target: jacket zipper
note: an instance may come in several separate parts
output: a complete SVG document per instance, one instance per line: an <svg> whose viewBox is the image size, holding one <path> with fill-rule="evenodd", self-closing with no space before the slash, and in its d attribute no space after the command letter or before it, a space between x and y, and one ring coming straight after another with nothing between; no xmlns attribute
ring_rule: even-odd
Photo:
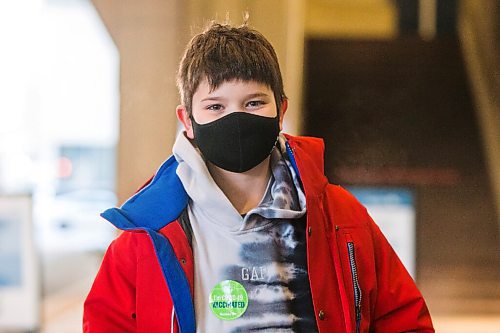
<svg viewBox="0 0 500 333"><path fill-rule="evenodd" d="M356 333L360 333L361 313L361 308L362 292L359 283L358 272L355 257L355 250L353 242L348 242L347 245L349 260L352 276L354 295L355 310L356 326Z"/></svg>

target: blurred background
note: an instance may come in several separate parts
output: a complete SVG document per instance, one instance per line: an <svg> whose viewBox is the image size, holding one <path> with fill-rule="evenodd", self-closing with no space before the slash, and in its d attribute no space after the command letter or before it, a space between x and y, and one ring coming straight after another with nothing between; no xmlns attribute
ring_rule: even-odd
<svg viewBox="0 0 500 333"><path fill-rule="evenodd" d="M174 77L184 45L212 19L240 24L246 11L250 14L249 24L269 38L278 53L290 106L284 128L288 133L324 137L326 145L326 173L331 182L348 187L367 207L405 263L426 298L438 332L500 332L500 0L185 0L7 0L0 2L0 332L81 332L82 304L108 244L116 235L115 230L97 215L106 208L122 203L144 182L169 155L178 127L174 110L179 101Z"/></svg>

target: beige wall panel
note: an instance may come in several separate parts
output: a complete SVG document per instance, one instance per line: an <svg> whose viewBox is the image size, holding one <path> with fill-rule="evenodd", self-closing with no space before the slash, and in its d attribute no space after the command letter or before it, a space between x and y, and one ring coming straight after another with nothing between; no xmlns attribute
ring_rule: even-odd
<svg viewBox="0 0 500 333"><path fill-rule="evenodd" d="M250 15L250 24L265 35L273 45L276 51L279 61L284 83L285 92L289 99L289 105L284 124L284 131L293 134L300 134L302 126L302 82L303 74L304 20L303 1L297 0L292 1L282 0L269 1L263 0L254 0L248 8Z"/></svg>
<svg viewBox="0 0 500 333"><path fill-rule="evenodd" d="M500 75L494 75L500 72L500 24L500 6L496 0L483 1L480 6L476 0L464 0L460 2L459 29L459 35L461 40L466 65L470 79L472 91L476 102L476 110L481 130L486 158L497 212L498 226L500 231Z"/></svg>
<svg viewBox="0 0 500 333"><path fill-rule="evenodd" d="M120 92L121 96L120 119L120 135L118 151L118 171L117 192L120 203L131 195L141 183L149 178L164 159L170 155L177 127L175 108L179 100L175 84L175 75L181 51L186 41L186 31L180 21L186 16L183 1L169 1L151 0L143 1L121 0L92 0L104 21L117 45L120 53Z"/></svg>
<svg viewBox="0 0 500 333"><path fill-rule="evenodd" d="M188 14L191 36L200 32L209 22L213 20L220 23L224 23L228 21L234 25L240 25L243 21L243 15L248 6L248 1L236 0L228 0L224 1L220 0L189 0L187 2Z"/></svg>

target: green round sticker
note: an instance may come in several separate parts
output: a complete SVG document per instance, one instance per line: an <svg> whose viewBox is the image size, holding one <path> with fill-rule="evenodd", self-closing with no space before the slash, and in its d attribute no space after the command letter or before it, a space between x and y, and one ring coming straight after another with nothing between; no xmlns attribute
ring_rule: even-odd
<svg viewBox="0 0 500 333"><path fill-rule="evenodd" d="M233 320L238 318L243 315L247 308L248 304L248 295L242 284L232 280L226 280L215 285L210 294L209 301L209 305L212 311L219 319L226 320Z"/></svg>

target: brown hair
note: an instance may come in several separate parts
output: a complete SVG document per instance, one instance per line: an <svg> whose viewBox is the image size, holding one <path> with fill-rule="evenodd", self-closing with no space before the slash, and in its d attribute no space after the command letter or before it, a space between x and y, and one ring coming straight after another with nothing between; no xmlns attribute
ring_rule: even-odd
<svg viewBox="0 0 500 333"><path fill-rule="evenodd" d="M246 81L254 81L268 85L274 94L278 109L286 98L284 91L282 78L276 54L270 42L259 32L250 28L245 24L239 27L233 27L227 24L212 23L205 31L193 37L187 46L181 60L178 72L177 83L181 98L181 102L186 106L189 116L192 111L192 98L201 81L206 78L213 91L224 82L236 79Z"/></svg>

